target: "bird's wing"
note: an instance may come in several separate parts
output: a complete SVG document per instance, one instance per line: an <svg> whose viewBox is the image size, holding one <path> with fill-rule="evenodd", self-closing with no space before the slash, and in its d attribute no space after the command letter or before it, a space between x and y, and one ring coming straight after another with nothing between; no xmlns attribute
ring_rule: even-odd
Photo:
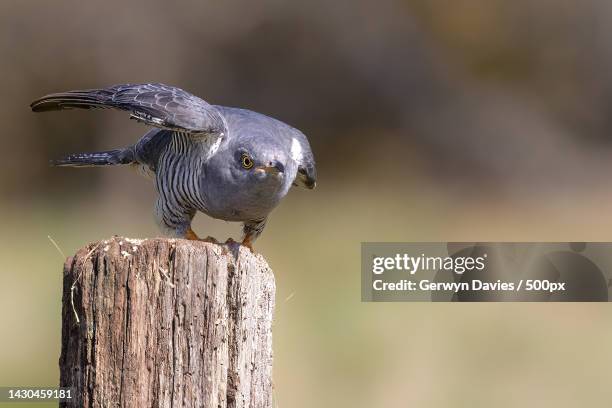
<svg viewBox="0 0 612 408"><path fill-rule="evenodd" d="M150 83L152 84L123 84L101 89L79 90L58 93L45 96L33 102L30 106L34 112L40 112L76 108L86 109L107 108L112 108L131 112L131 118L159 128L172 130L193 135L204 134L216 134L221 135L226 132L225 122L220 112L213 106L198 97L178 88L162 84Z"/></svg>

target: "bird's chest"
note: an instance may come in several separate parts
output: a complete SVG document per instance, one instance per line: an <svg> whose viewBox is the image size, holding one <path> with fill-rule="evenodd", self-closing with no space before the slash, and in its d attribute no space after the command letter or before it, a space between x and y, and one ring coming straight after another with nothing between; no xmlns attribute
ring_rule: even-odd
<svg viewBox="0 0 612 408"><path fill-rule="evenodd" d="M275 183L261 183L257 185L251 184L257 182L231 177L228 172L215 169L207 172L205 167L201 190L206 204L206 213L212 217L229 221L247 221L265 218L278 203L281 197L279 193L280 186Z"/></svg>

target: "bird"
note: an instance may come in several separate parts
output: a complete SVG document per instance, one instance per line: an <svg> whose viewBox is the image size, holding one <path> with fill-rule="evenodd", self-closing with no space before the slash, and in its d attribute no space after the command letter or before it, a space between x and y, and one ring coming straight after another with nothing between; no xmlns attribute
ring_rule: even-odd
<svg viewBox="0 0 612 408"><path fill-rule="evenodd" d="M307 138L301 131L276 119L250 110L210 104L202 99L179 88L159 83L118 84L104 88L67 91L44 96L31 103L30 108L34 113L70 109L115 109L130 112L130 118L153 127L133 145L111 150L71 154L50 163L55 166L81 167L121 165L135 167L145 176L153 180L157 191L154 213L157 224L165 235L180 238L218 242L212 237L201 239L192 229L192 220L198 211L216 219L243 223L243 236L241 244L253 251L253 242L261 235L270 213L286 195L293 185L312 190L316 185L316 168L313 153Z"/></svg>

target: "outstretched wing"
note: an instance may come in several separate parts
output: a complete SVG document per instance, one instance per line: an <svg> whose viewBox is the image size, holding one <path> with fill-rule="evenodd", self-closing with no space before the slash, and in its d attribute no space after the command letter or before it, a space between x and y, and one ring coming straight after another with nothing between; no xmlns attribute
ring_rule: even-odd
<svg viewBox="0 0 612 408"><path fill-rule="evenodd" d="M159 128L173 130L179 132L193 134L223 134L226 130L223 118L219 111L213 106L198 97L178 88L158 83L150 84L129 84L117 85L103 89L77 90L47 95L33 102L30 106L34 112L40 112L76 108L86 109L107 108L112 108L131 112L131 118Z"/></svg>

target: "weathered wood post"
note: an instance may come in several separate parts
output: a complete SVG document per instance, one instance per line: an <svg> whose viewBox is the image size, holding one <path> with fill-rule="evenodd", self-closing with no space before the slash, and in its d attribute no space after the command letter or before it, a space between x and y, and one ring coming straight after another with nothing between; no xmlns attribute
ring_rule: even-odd
<svg viewBox="0 0 612 408"><path fill-rule="evenodd" d="M273 274L263 257L235 244L229 246L182 240L163 239L137 240L117 237L91 244L67 260L64 270L62 344L60 363L60 386L74 388L73 400L61 405L73 407L272 407L272 343L271 328L274 306L275 284Z"/></svg>

